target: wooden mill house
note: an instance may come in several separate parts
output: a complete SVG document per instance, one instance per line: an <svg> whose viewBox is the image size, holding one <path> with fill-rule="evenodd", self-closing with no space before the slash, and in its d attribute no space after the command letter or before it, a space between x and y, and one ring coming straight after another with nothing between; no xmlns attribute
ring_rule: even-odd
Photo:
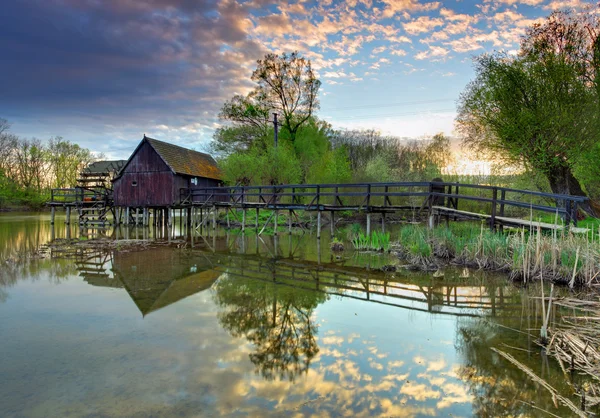
<svg viewBox="0 0 600 418"><path fill-rule="evenodd" d="M115 223L133 223L149 225L150 210L154 215L154 224L169 223L170 209L182 209L184 196L181 192L209 187L216 187L221 185L221 173L214 159L209 155L144 136L142 140L113 181L113 195L115 210Z"/></svg>
<svg viewBox="0 0 600 418"><path fill-rule="evenodd" d="M221 173L215 161L210 155L178 146L145 136L127 161L101 161L93 163L81 172L76 188L53 189L51 199L47 204L52 208L51 223L54 224L54 215L56 207L63 207L66 212L66 224L70 223L71 209L78 210L80 225L105 225L110 223L107 216L111 212L114 225L125 224L140 224L148 227L153 214L153 225L171 225L174 210L179 209L188 216L192 208L184 199L192 190L222 186Z"/></svg>

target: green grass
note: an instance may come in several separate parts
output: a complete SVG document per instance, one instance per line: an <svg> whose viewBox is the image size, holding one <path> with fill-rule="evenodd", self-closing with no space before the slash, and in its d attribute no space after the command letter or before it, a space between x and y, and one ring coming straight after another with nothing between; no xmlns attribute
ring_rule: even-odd
<svg viewBox="0 0 600 418"><path fill-rule="evenodd" d="M480 268L509 271L525 280L542 277L570 283L575 272L574 283L590 285L600 281L600 238L565 232L547 233L536 232L531 234L523 230L504 233L493 233L483 224L468 222L451 223L448 228L441 226L432 230L420 225L408 225L401 228L398 235L399 239L398 246L401 254L411 263L417 266L426 267L436 263L436 258L457 264L476 266Z"/></svg>
<svg viewBox="0 0 600 418"><path fill-rule="evenodd" d="M386 233L377 231L373 231L369 236L360 231L352 240L353 247L357 250L384 251L389 251L391 246L390 241L390 233L388 232Z"/></svg>

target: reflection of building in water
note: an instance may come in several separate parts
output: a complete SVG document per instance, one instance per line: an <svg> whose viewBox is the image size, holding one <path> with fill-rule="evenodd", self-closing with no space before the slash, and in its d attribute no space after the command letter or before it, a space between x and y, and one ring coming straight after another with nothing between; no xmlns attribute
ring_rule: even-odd
<svg viewBox="0 0 600 418"><path fill-rule="evenodd" d="M79 275L88 283L95 286L106 287L123 287L121 283L115 278L111 270L112 252L103 250L88 249L87 251L82 251L77 254L75 258L76 267L80 274Z"/></svg>
<svg viewBox="0 0 600 418"><path fill-rule="evenodd" d="M73 259L79 275L90 285L125 289L144 316L192 295L210 288L222 273L214 270L208 258L187 254L167 247L128 252L103 250L73 245L51 248L51 258Z"/></svg>
<svg viewBox="0 0 600 418"><path fill-rule="evenodd" d="M126 290L142 314L146 315L206 289L210 288L217 279L221 273L212 269L212 265L204 258L190 256L179 251L174 251L169 248L156 248L137 252L115 252L113 260L113 273Z"/></svg>

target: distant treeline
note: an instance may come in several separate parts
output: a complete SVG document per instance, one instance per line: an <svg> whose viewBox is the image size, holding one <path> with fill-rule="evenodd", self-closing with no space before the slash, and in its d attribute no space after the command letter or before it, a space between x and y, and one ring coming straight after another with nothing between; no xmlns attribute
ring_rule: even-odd
<svg viewBox="0 0 600 418"><path fill-rule="evenodd" d="M90 151L57 136L44 143L38 139L27 139L16 136L10 132L10 124L4 119L0 119L0 209L9 206L26 206L33 207L40 206L46 199L51 188L71 187L75 185L78 172L94 159Z"/></svg>
<svg viewBox="0 0 600 418"><path fill-rule="evenodd" d="M442 169L452 161L449 139L441 134L427 140L406 141L395 137L385 136L374 130L335 130L327 123L313 117L297 130L294 141L284 127L279 132L278 147L273 146L274 137L273 128L255 132L254 137L249 141L247 135L242 135L238 132L245 129L237 127L224 128L216 132L212 145L212 151L218 155L227 184L257 184L379 182L409 180L428 180L441 175Z"/></svg>

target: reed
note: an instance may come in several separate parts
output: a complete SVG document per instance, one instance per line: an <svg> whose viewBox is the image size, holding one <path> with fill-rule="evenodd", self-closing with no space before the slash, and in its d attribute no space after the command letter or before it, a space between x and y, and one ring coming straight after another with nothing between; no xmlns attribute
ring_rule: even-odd
<svg viewBox="0 0 600 418"><path fill-rule="evenodd" d="M400 256L416 267L429 268L433 264L438 265L443 262L494 270L508 271L512 278L525 282L541 278L573 286L582 285L592 286L600 281L600 237L597 233L589 235L578 235L565 231L546 233L538 229L529 231L522 229L504 233L495 233L488 230L486 225L474 223L455 223L447 227L439 227L432 230L420 225L406 225L399 230L399 241L394 247Z"/></svg>
<svg viewBox="0 0 600 418"><path fill-rule="evenodd" d="M358 232L351 241L355 249L365 251L365 250L376 251L389 251L391 246L390 241L390 233L388 232L386 233L378 231L374 231L369 235L367 235L362 232Z"/></svg>

